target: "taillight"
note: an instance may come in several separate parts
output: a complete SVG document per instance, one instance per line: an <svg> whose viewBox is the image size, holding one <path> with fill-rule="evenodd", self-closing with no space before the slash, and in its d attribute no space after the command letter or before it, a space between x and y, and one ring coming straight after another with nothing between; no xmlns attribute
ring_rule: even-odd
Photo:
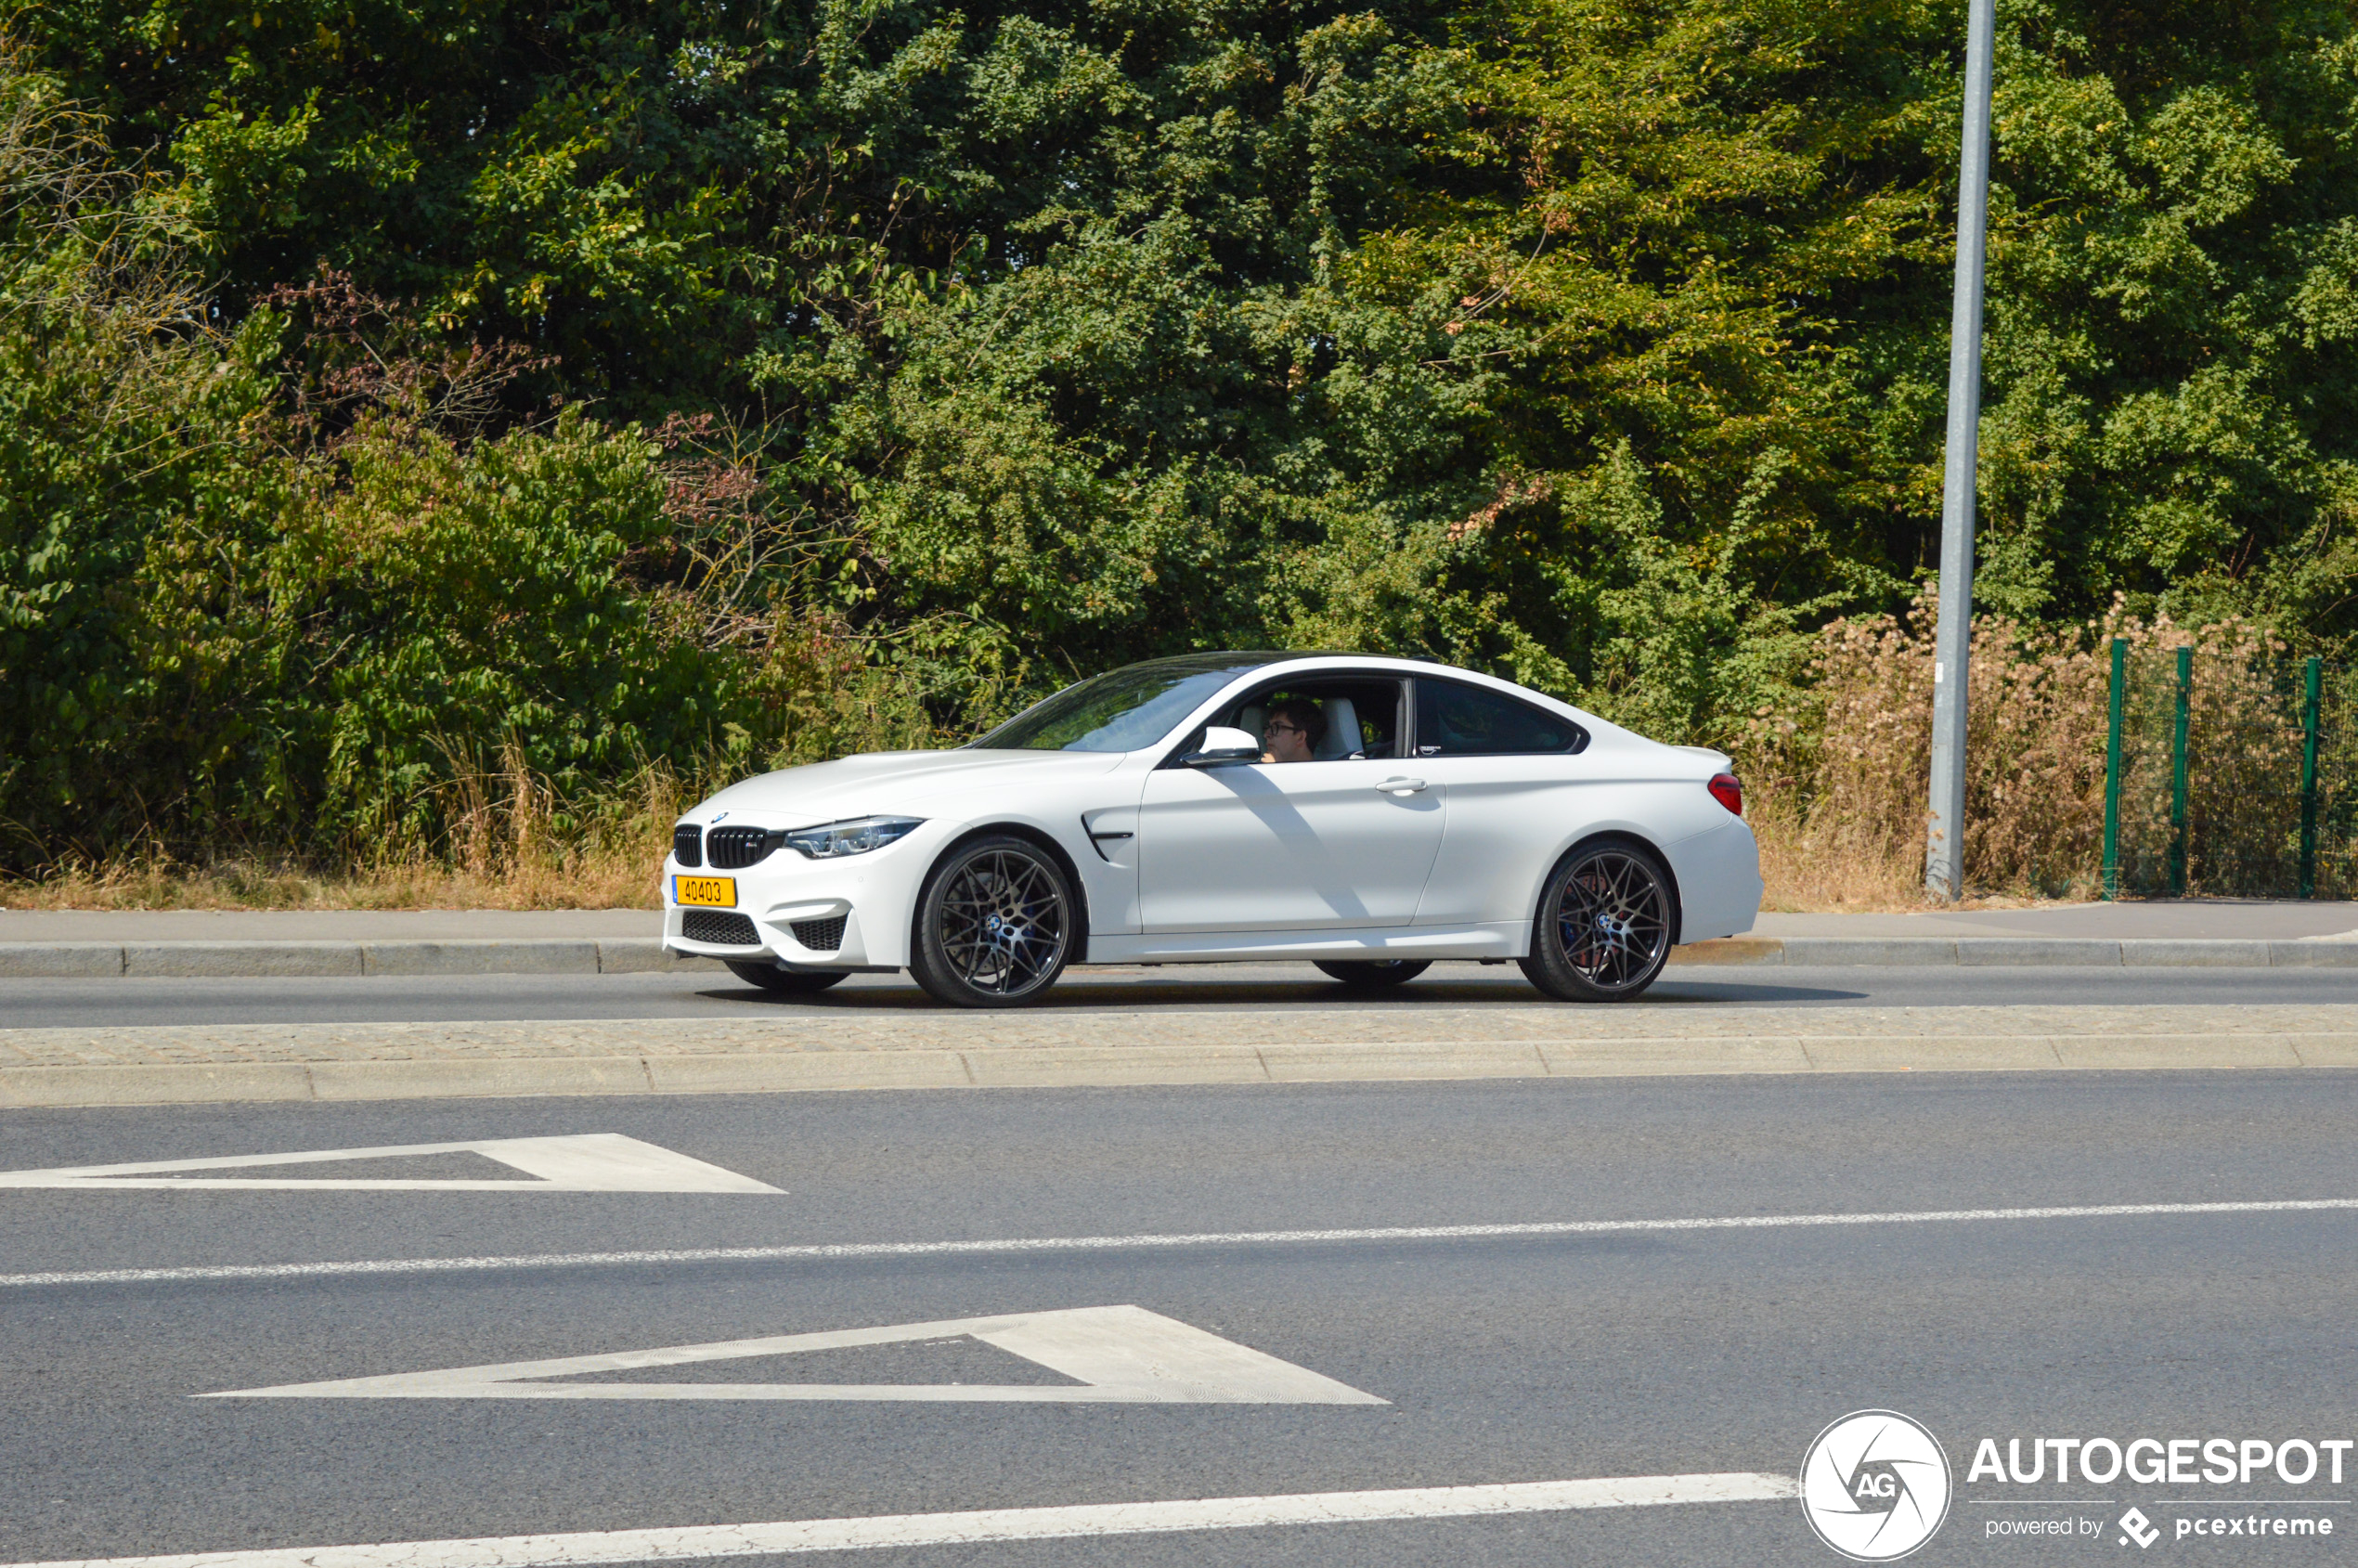
<svg viewBox="0 0 2358 1568"><path fill-rule="evenodd" d="M1743 810L1742 785L1733 773L1723 772L1713 777L1708 783L1708 790L1715 799L1733 814L1741 817Z"/></svg>

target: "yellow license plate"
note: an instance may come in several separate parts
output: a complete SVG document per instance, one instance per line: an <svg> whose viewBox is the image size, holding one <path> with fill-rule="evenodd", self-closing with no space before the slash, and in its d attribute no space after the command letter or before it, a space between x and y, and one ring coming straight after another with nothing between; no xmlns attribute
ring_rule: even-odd
<svg viewBox="0 0 2358 1568"><path fill-rule="evenodd" d="M734 907L736 901L734 878L675 875L674 896L676 903L685 906Z"/></svg>

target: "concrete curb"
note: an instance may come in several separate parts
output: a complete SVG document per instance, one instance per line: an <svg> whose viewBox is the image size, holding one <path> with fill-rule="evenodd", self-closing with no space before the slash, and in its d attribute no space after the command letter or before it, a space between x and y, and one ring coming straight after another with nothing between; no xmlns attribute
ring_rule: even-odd
<svg viewBox="0 0 2358 1568"><path fill-rule="evenodd" d="M1743 1035L1720 1037L1340 1043L1064 1046L673 1056L630 1056L197 1065L0 1068L0 1105L23 1108L246 1102L347 1102L431 1098L730 1094L872 1090L1080 1087L1814 1073L2301 1069L2358 1067L2358 1032L2105 1034L1963 1037Z"/></svg>
<svg viewBox="0 0 2358 1568"><path fill-rule="evenodd" d="M641 939L460 940L423 941L192 941L115 944L0 943L0 978L315 978L512 974L614 974L719 969L717 961L669 954L656 938Z"/></svg>
<svg viewBox="0 0 2358 1568"><path fill-rule="evenodd" d="M673 956L655 938L366 941L197 941L115 944L0 943L0 978L309 978L515 974L616 974L718 969L716 961ZM1673 965L1719 966L2213 966L2358 968L2358 941L2213 940L2095 940L2011 938L1738 938L1700 942L1673 951Z"/></svg>

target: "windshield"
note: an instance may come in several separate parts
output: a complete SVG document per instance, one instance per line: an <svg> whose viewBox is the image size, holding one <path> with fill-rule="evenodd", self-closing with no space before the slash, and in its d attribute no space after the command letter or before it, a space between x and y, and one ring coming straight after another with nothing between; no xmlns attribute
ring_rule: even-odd
<svg viewBox="0 0 2358 1568"><path fill-rule="evenodd" d="M1149 746L1165 737L1181 720L1239 673L1283 655L1254 656L1229 654L1160 660L1111 671L1063 690L970 744L973 748L1128 752Z"/></svg>

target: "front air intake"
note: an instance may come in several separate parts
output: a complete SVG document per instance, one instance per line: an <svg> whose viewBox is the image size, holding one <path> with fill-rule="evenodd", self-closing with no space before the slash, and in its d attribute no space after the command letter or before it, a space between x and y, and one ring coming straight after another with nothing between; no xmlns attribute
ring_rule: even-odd
<svg viewBox="0 0 2358 1568"><path fill-rule="evenodd" d="M824 919L793 922L789 927L797 942L813 952L833 952L841 947L847 925L847 917L839 915Z"/></svg>
<svg viewBox="0 0 2358 1568"><path fill-rule="evenodd" d="M769 830L759 827L732 826L712 828L706 834L706 846L711 864L715 869L742 869L758 863L770 854L773 846Z"/></svg>
<svg viewBox="0 0 2358 1568"><path fill-rule="evenodd" d="M699 867L703 864L701 850L701 830L693 823L681 823L675 827L673 856L679 864L685 867Z"/></svg>
<svg viewBox="0 0 2358 1568"><path fill-rule="evenodd" d="M759 939L751 918L738 913L692 909L683 911L680 935L684 940L710 944L754 947L759 945Z"/></svg>

